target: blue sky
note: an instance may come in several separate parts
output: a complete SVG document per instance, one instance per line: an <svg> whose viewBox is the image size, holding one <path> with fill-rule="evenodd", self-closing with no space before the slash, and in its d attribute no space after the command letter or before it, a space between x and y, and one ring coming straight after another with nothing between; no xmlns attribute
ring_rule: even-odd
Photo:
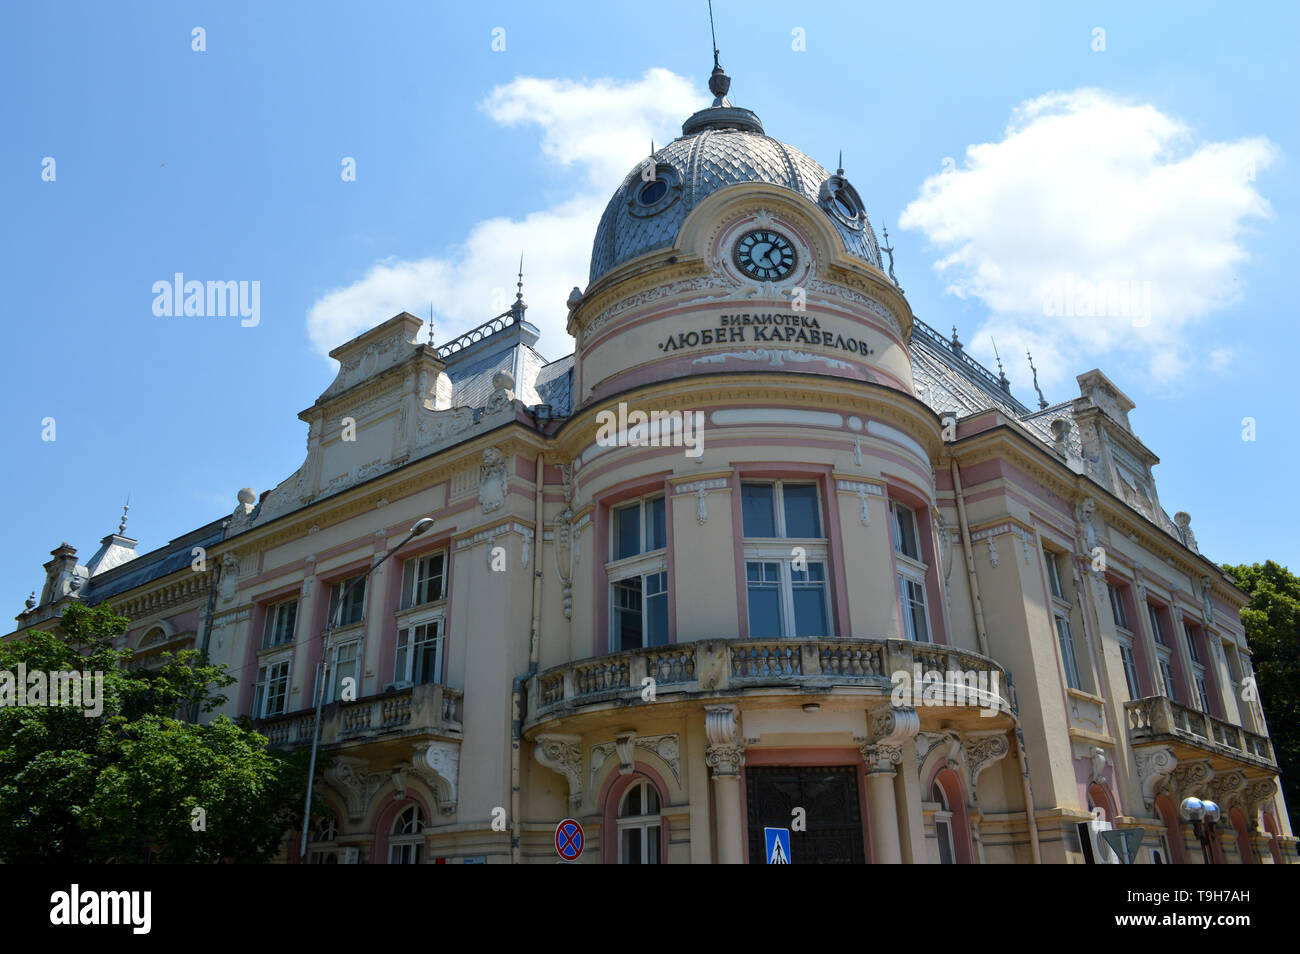
<svg viewBox="0 0 1300 954"><path fill-rule="evenodd" d="M129 530L143 552L233 509L238 488L268 489L293 472L303 458L307 428L295 418L333 379L328 348L404 309L424 316L433 300L437 341L484 321L510 300L518 254L525 253L525 296L549 357L564 355L563 296L583 285L595 217L625 171L705 100L711 50L705 3L242 3L8 4L1 15L0 260L10 359L2 385L8 543L0 557L2 591L14 613L40 581L48 551L65 539L88 558L132 494ZM833 168L838 151L877 228L890 227L899 278L918 317L945 331L955 323L975 355L988 360L994 334L1019 398L1031 402L1024 348L1032 345L1049 401L1077 395L1073 375L1100 366L1136 403L1136 432L1163 461L1155 472L1164 508L1189 510L1203 551L1218 561L1300 563L1285 496L1299 462L1285 386L1294 378L1293 256L1300 245L1294 7L1282 4L1239 15L1212 4L796 4L718 0L718 38L734 101L757 111L769 132ZM1152 284L1158 305L1142 320L1045 316L1042 282L1061 275ZM260 320L154 316L152 284L180 272L193 279L260 282ZM1256 419L1257 440L1242 441L1242 418ZM342 181L343 158L356 159L356 182ZM1245 181L1226 181L1223 170L1247 166ZM193 51L192 28L203 27L206 50ZM41 440L45 417L55 418L55 441ZM54 158L55 181L42 181L44 158Z"/></svg>

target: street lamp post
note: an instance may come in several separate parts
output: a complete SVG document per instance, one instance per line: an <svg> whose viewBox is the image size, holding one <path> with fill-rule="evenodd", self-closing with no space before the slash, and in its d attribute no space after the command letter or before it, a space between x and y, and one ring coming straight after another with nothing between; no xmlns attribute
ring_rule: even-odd
<svg viewBox="0 0 1300 954"><path fill-rule="evenodd" d="M1180 803L1180 811L1184 819L1191 822L1196 836L1202 847L1204 863L1208 865L1212 863L1210 847L1216 832L1216 824L1222 815L1217 804L1210 800L1202 800L1194 796L1189 796Z"/></svg>
<svg viewBox="0 0 1300 954"><path fill-rule="evenodd" d="M328 674L328 662L329 640L332 630L340 625L343 606L351 588L365 582L372 573L397 551L412 539L428 530L435 522L432 517L425 517L417 521L406 538L386 553L348 587L341 588L337 606L327 619L327 625L323 634L321 659L317 669L315 719L300 847L300 857L306 857L314 774L319 741L326 679Z"/></svg>

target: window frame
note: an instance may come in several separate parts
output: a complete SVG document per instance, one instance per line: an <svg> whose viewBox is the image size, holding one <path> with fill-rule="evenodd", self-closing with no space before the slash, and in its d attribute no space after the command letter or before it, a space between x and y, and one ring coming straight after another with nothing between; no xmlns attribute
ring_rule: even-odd
<svg viewBox="0 0 1300 954"><path fill-rule="evenodd" d="M296 639L296 630L298 622L299 597L295 595L266 604L261 645L261 650L272 650L294 643ZM288 627L287 636L276 641L275 637L280 635L285 610L292 606L293 621Z"/></svg>
<svg viewBox="0 0 1300 954"><path fill-rule="evenodd" d="M926 568L920 528L920 522L917 518L916 510L903 502L891 498L889 502L890 520L890 532L895 555L919 567ZM916 555L910 554L904 550L899 527L900 511L905 511L911 527L911 535L916 547Z"/></svg>
<svg viewBox="0 0 1300 954"><path fill-rule="evenodd" d="M607 565L618 564L661 552L667 552L667 533L669 517L667 495L661 490L637 498L620 501L609 506L609 541ZM634 507L638 508L638 548L635 553L619 556L619 515ZM663 542L654 548L647 548L653 520L653 505L657 502L662 502L664 515Z"/></svg>
<svg viewBox="0 0 1300 954"><path fill-rule="evenodd" d="M618 847L617 864L633 864L627 858L625 833L634 830L641 831L641 845L643 853L648 854L652 843L655 860L640 860L637 864L662 864L663 801L656 786L645 777L639 777L630 784L621 796L615 813ZM645 804L645 791L653 795L657 812L629 816L624 814L624 808L634 791L642 792L642 804ZM655 832L653 840L648 836L651 829Z"/></svg>
<svg viewBox="0 0 1300 954"><path fill-rule="evenodd" d="M747 485L772 487L774 536L745 536L743 498L741 509L741 526L743 577L742 581L750 639L835 638L838 633L831 596L831 573L830 546L826 523L826 509L822 484L817 478L741 479L741 490ZM750 609L750 588L749 572L751 564L778 564L777 582L780 635L774 636L755 636L753 615ZM823 536L811 537L789 537L785 501L786 487L812 488L815 500L817 528ZM798 615L795 604L795 589L806 591L820 589L825 635L798 635ZM803 548L806 570L793 569L792 544ZM822 579L814 584L812 577L814 565L820 567ZM764 587L772 585L764 579L757 584ZM803 574L803 580L795 580L796 574Z"/></svg>
<svg viewBox="0 0 1300 954"><path fill-rule="evenodd" d="M258 660L252 705L252 719L263 720L283 716L289 712L288 707L292 675L292 653L283 653ZM282 680L284 685L282 708L275 712L267 712L267 706L271 698L269 689L273 682ZM278 679L272 676L273 669L284 666L284 675Z"/></svg>
<svg viewBox="0 0 1300 954"><path fill-rule="evenodd" d="M1065 675L1067 687L1076 691L1085 691L1082 685L1070 619L1067 613L1055 612L1053 616L1059 650L1061 654ZM1064 623L1064 632L1061 630Z"/></svg>
<svg viewBox="0 0 1300 954"><path fill-rule="evenodd" d="M1141 692L1132 640L1121 636L1118 640L1121 658L1121 667L1124 672L1126 685L1128 689L1130 701L1141 698Z"/></svg>
<svg viewBox="0 0 1300 954"><path fill-rule="evenodd" d="M389 829L387 842L388 864L424 864L425 835L424 830L427 826L423 810L418 803L413 802L395 815ZM397 829L404 819L413 810L415 814L414 822L418 825L418 831L397 833ZM412 849L413 860L406 860L406 849ZM399 852L399 859L394 861L394 851Z"/></svg>
<svg viewBox="0 0 1300 954"><path fill-rule="evenodd" d="M335 643L331 650L332 658L329 677L330 681L329 700L334 702L341 701L340 690L340 654L344 649L355 648L356 653L351 661L356 670L352 674L356 682L357 692L357 697L360 697L363 655L363 641L360 637L341 640Z"/></svg>
<svg viewBox="0 0 1300 954"><path fill-rule="evenodd" d="M394 639L393 674L392 686L442 685L444 677L443 660L446 643L446 615L442 610L431 612L411 613L399 619ZM414 647L434 642L434 678L418 682L414 680L415 656ZM422 627L434 626L437 634L432 640L426 639L414 642L415 629ZM406 644L401 643L403 631L408 634Z"/></svg>
<svg viewBox="0 0 1300 954"><path fill-rule="evenodd" d="M1061 577L1059 560L1061 555L1055 551L1044 548L1043 553L1048 580L1049 595L1054 599L1065 603L1069 602L1064 590L1063 581Z"/></svg>
<svg viewBox="0 0 1300 954"><path fill-rule="evenodd" d="M741 514L741 540L767 541L772 540L827 541L825 507L821 482L815 479L788 478L762 479L747 479L741 478L740 483L742 497ZM817 505L817 523L822 535L810 537L798 537L789 535L787 524L785 504L785 490L786 486L809 487L813 488ZM743 494L745 485L756 486L770 486L774 490L772 496L774 536L749 536L745 533L743 506Z"/></svg>
<svg viewBox="0 0 1300 954"><path fill-rule="evenodd" d="M331 624L338 609L335 599L342 600L344 594L358 578L367 577L360 587L360 605L357 618L350 620L342 616L337 626L333 627L335 633L365 624L367 615L370 591L368 570L331 582L327 604L327 626Z"/></svg>
<svg viewBox="0 0 1300 954"><path fill-rule="evenodd" d="M448 577L449 561L447 548L440 548L410 557L402 561L402 585L398 608L398 612L423 609L445 603L448 598ZM436 559L441 561L440 571L436 576L439 581L439 594L436 598L417 601L416 595L434 576L421 576L425 565Z"/></svg>
<svg viewBox="0 0 1300 954"><path fill-rule="evenodd" d="M1113 583L1107 581L1108 593L1111 605L1113 622L1118 630L1131 633L1132 629L1127 619L1127 612L1124 602L1124 594L1120 587Z"/></svg>
<svg viewBox="0 0 1300 954"><path fill-rule="evenodd" d="M948 804L948 800L942 786L937 779L932 782L931 795L931 800L939 805L934 812L934 821L940 857L940 863L953 865L957 864L953 831L954 823L953 814ZM946 840L948 854L948 861L944 860L944 846ZM946 833L946 839L941 836L940 831L941 823Z"/></svg>

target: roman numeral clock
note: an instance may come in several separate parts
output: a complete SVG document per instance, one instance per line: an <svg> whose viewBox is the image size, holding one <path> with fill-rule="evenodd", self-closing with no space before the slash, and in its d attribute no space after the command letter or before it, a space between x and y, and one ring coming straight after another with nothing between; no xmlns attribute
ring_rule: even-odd
<svg viewBox="0 0 1300 954"><path fill-rule="evenodd" d="M797 261L797 253L791 241L784 235L777 231L769 229L747 231L736 243L734 249L735 264L746 276L765 281L774 281L782 279L789 275Z"/></svg>

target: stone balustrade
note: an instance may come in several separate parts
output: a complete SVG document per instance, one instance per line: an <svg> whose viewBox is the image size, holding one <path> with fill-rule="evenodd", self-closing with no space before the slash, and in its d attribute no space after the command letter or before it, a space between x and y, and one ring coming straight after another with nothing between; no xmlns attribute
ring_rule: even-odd
<svg viewBox="0 0 1300 954"><path fill-rule="evenodd" d="M321 726L321 745L345 744L390 735L414 734L457 735L461 732L463 692L440 685L419 685L347 702L330 703L323 708ZM311 743L315 720L314 711L308 710L260 721L255 724L272 746L289 747Z"/></svg>
<svg viewBox="0 0 1300 954"><path fill-rule="evenodd" d="M829 687L839 685L871 686L889 693L896 671L913 676L918 665L925 672L984 674L993 694L987 703L1010 713L1009 692L1005 671L998 664L976 653L941 645L890 639L787 638L783 639L728 639L706 640L618 652L569 663L543 671L530 681L526 722L532 724L544 718L578 708L610 702L640 703L646 677L653 678L656 696L675 693L705 695L754 687Z"/></svg>
<svg viewBox="0 0 1300 954"><path fill-rule="evenodd" d="M1150 740L1174 738L1211 750L1224 749L1271 765L1275 764L1270 742L1267 738L1177 702L1165 696L1150 696L1124 703L1130 739L1135 743Z"/></svg>

